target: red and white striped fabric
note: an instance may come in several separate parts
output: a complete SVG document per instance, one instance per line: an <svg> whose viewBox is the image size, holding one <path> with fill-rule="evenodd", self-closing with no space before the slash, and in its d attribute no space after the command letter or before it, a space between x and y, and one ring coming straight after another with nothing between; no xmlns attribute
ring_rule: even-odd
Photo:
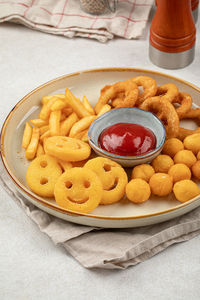
<svg viewBox="0 0 200 300"><path fill-rule="evenodd" d="M81 37L94 38L102 42L105 42L115 36L121 37L127 39L132 39L141 37L145 28L147 22L151 7L153 4L154 0L118 0L117 11L114 13L108 11L104 14L100 15L91 15L84 12L81 8L79 0L27 0L0 0L0 22L10 21L11 22L17 22L34 29L53 34L62 35L70 38L77 37Z"/></svg>

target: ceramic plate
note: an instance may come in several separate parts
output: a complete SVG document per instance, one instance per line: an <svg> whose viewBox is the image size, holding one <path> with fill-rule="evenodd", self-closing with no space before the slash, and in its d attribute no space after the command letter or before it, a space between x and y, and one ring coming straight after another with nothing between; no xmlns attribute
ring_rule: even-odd
<svg viewBox="0 0 200 300"><path fill-rule="evenodd" d="M84 71L60 77L40 86L20 100L10 112L3 125L1 135L1 156L4 168L17 191L35 205L41 209L49 213L62 219L80 224L108 228L121 228L142 226L149 225L165 221L184 214L192 210L200 205L200 197L197 197L183 204L179 202L171 195L165 198L153 197L145 203L137 205L126 201L122 201L118 203L106 206L100 206L89 214L82 214L70 211L57 206L54 200L45 199L38 196L29 190L26 184L25 176L28 163L24 157L24 152L21 148L21 144L24 127L26 121L37 117L40 107L41 96L63 93L67 87L78 97L82 98L85 94L90 101L94 105L98 99L100 90L104 85L127 79L134 76L145 75L153 77L156 81L158 85L171 82L176 84L180 90L189 93L192 97L195 104L200 105L200 89L193 85L187 82L177 78L157 72L139 69L123 68L110 68L108 69L101 69ZM183 125L189 129L196 125L190 122Z"/></svg>

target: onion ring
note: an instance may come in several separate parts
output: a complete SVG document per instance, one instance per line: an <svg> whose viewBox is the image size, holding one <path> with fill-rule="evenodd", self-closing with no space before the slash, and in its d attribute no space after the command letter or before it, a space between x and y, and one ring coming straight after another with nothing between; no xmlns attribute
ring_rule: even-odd
<svg viewBox="0 0 200 300"><path fill-rule="evenodd" d="M119 93L124 93L124 98L120 101L119 101L115 107L116 108L129 107L133 107L135 104L138 97L138 93L139 93L137 86L133 81L132 79L129 79L125 81L120 81L112 85L108 85L104 87L101 91L100 96L97 103L95 107L95 112L98 114L102 107L106 104L111 100L111 101L117 97Z"/></svg>
<svg viewBox="0 0 200 300"><path fill-rule="evenodd" d="M140 108L146 110L154 112L159 113L163 116L163 119L167 121L166 130L166 134L167 138L171 138L177 136L179 132L179 119L176 111L173 105L168 101L164 100L159 96L155 96L147 99L140 105Z"/></svg>
<svg viewBox="0 0 200 300"><path fill-rule="evenodd" d="M180 126L179 131L177 137L179 139L182 141L188 136L193 134L196 133L200 133L200 127L196 129L192 130L191 129L181 128Z"/></svg>
<svg viewBox="0 0 200 300"><path fill-rule="evenodd" d="M171 102L175 103L179 103L180 105L177 109L176 107L176 111L179 117L179 119L185 118L184 117L184 115L191 109L192 105L192 99L190 95L186 93L180 92L178 96L179 97L177 97Z"/></svg>
<svg viewBox="0 0 200 300"><path fill-rule="evenodd" d="M153 78L146 76L137 76L132 78L133 82L134 82L138 85L136 86L142 86L144 91L140 94L139 95L136 104L138 106L146 99L149 97L152 97L156 95L157 90L157 86L156 82Z"/></svg>
<svg viewBox="0 0 200 300"><path fill-rule="evenodd" d="M176 85L172 83L168 83L158 87L157 89L156 96L161 96L162 100L168 100L169 102L173 102L178 95L179 93L179 91Z"/></svg>

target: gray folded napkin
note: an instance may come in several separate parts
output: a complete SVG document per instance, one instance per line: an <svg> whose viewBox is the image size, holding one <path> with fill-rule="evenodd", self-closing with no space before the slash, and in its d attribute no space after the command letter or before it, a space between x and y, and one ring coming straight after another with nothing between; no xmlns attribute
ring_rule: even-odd
<svg viewBox="0 0 200 300"><path fill-rule="evenodd" d="M188 240L200 234L200 207L182 216L169 221L158 224L138 228L118 229L105 229L79 225L71 223L50 215L39 209L32 204L17 191L0 163L0 182L10 196L26 213L38 226L39 230L47 234L55 244L61 244L80 264L86 268L120 269L124 269L142 262L169 247L170 245Z"/></svg>

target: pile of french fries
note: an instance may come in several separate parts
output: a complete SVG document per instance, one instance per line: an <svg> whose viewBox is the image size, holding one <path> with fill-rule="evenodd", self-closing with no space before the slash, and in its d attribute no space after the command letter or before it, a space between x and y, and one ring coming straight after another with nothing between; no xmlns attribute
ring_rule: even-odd
<svg viewBox="0 0 200 300"><path fill-rule="evenodd" d="M38 156L44 154L43 142L47 138L51 136L67 136L79 139L85 142L88 142L88 130L92 122L97 118L103 114L111 109L111 106L107 104L104 105L99 113L95 115L95 112L92 106L86 96L83 96L82 101L78 98L76 98L72 92L66 87L65 94L58 94L50 96L44 96L41 102L42 106L37 119L33 119L26 122L22 142L22 146L25 150L25 155L26 159L31 160Z"/></svg>

